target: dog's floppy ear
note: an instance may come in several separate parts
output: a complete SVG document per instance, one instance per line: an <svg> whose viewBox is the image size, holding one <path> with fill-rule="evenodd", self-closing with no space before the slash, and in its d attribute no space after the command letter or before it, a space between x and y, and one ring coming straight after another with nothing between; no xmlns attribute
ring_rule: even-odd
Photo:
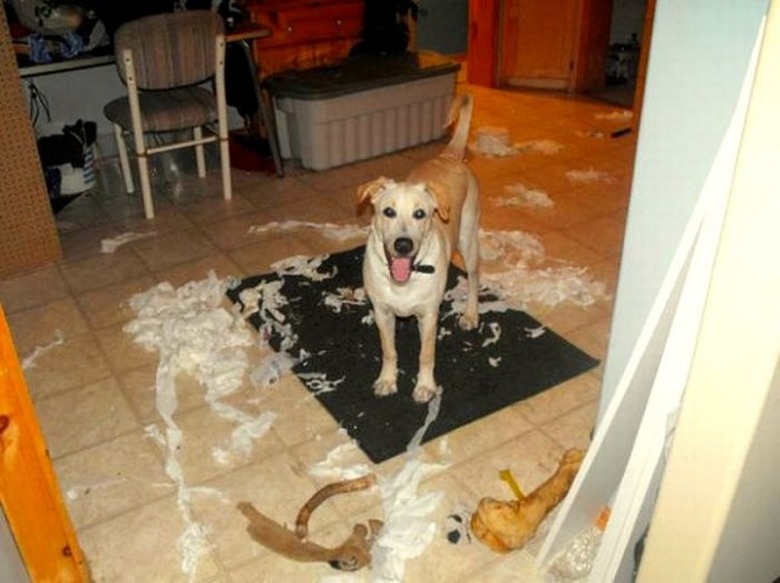
<svg viewBox="0 0 780 583"><path fill-rule="evenodd" d="M432 194L436 202L436 209L442 221L446 222L449 220L450 212L450 200L448 195L447 197L446 189L440 184L436 182L428 182L426 185L426 189Z"/></svg>
<svg viewBox="0 0 780 583"><path fill-rule="evenodd" d="M388 178L382 176L358 186L357 191L357 200L358 204L362 204L367 200L373 200L375 196L386 188L394 184L394 181Z"/></svg>

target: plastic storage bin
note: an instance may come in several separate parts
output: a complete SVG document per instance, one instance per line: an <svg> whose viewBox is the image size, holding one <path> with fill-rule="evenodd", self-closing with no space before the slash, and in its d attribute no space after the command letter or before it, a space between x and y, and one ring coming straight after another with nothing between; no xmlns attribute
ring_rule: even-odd
<svg viewBox="0 0 780 583"><path fill-rule="evenodd" d="M274 100L278 136L282 158L299 158L303 166L315 170L323 170L418 145L441 137L451 101L454 95L456 77L460 65L435 54L407 53L402 55L352 57L337 67L285 72L270 77L266 82Z"/></svg>

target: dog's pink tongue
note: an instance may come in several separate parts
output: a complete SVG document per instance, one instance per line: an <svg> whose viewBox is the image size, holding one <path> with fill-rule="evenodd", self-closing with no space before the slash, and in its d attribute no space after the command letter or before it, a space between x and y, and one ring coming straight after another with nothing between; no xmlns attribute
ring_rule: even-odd
<svg viewBox="0 0 780 583"><path fill-rule="evenodd" d="M409 257L395 257L390 259L390 268L391 274L394 280L401 283L406 282L410 277L412 269L412 259Z"/></svg>

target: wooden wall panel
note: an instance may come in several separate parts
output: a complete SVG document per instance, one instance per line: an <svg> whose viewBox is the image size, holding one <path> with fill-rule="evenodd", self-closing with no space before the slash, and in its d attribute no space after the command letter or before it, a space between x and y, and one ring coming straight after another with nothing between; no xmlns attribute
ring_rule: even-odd
<svg viewBox="0 0 780 583"><path fill-rule="evenodd" d="M59 239L44 180L32 127L26 105L4 9L0 11L0 117L3 124L3 136L0 146L0 279L59 260L62 254Z"/></svg>

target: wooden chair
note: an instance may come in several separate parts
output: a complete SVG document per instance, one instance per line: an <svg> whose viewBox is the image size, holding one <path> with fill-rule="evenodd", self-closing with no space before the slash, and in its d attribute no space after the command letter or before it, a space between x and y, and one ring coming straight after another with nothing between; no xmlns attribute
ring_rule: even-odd
<svg viewBox="0 0 780 583"><path fill-rule="evenodd" d="M125 134L132 134L135 153L137 159L146 219L155 218L149 171L149 155L190 147L195 148L198 177L205 178L206 170L204 144L218 141L221 167L224 200L230 200L232 195L229 153L227 111L224 80L225 42L223 21L217 13L206 10L194 10L148 16L123 24L115 33L114 40L118 71L127 88L127 95L111 101L104 108L104 114L113 124L121 168L127 193L135 192L125 139ZM174 137L165 144L152 146L147 143L147 134L169 132ZM210 80L213 91L207 88ZM216 121L216 134L213 126Z"/></svg>

